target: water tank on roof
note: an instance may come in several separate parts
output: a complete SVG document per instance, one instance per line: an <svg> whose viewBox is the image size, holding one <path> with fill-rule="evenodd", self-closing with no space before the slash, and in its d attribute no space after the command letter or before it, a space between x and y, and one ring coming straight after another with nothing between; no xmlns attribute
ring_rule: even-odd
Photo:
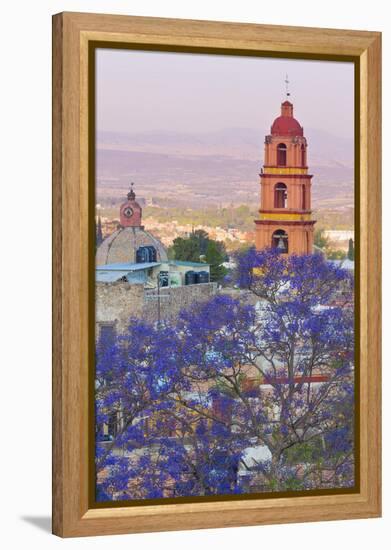
<svg viewBox="0 0 391 550"><path fill-rule="evenodd" d="M197 284L196 273L192 270L185 272L185 284L188 285Z"/></svg>
<svg viewBox="0 0 391 550"><path fill-rule="evenodd" d="M209 273L206 271L201 271L196 273L196 282L199 283L208 283L209 281Z"/></svg>

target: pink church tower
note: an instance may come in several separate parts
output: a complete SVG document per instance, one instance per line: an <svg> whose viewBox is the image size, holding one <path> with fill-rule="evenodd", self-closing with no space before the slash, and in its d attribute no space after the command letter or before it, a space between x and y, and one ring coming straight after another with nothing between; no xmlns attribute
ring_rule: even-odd
<svg viewBox="0 0 391 550"><path fill-rule="evenodd" d="M264 163L260 176L261 191L260 218L255 220L256 228L256 246L258 250L266 248L278 248L281 253L302 255L313 253L314 228L315 221L311 219L311 183L312 175L308 174L307 157L307 141L302 127L293 115L293 104L287 100L281 104L281 115L275 119L271 127L270 135L265 136Z"/></svg>

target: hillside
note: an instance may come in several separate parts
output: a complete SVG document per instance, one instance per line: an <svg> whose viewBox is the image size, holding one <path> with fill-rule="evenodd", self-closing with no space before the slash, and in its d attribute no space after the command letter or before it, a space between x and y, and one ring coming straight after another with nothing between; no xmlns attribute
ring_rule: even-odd
<svg viewBox="0 0 391 550"><path fill-rule="evenodd" d="M212 204L218 207L227 205L252 204L258 200L259 190L259 173L263 159L263 134L251 128L233 128L215 132L190 134L171 132L120 134L109 132L98 133L97 143L97 201L103 206L114 206L125 194L131 181L135 182L140 195L162 206L202 208ZM306 133L309 144L309 158L310 171L313 175L313 209L337 210L341 213L353 207L353 165L352 144L349 140L334 136L318 130L308 129Z"/></svg>

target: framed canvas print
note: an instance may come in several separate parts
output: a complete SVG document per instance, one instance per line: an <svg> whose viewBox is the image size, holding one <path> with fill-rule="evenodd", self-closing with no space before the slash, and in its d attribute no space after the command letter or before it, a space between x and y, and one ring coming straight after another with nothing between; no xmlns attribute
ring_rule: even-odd
<svg viewBox="0 0 391 550"><path fill-rule="evenodd" d="M53 532L61 537L371 517L380 516L380 181L380 34L375 32L303 28L71 13L61 13L53 17L53 240L54 244L53 479Z"/></svg>

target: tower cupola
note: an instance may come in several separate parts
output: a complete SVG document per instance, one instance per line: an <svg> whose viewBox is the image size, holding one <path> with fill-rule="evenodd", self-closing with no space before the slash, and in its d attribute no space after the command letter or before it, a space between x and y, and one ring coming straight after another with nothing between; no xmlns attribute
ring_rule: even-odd
<svg viewBox="0 0 391 550"><path fill-rule="evenodd" d="M271 127L271 135L286 136L303 136L303 129L299 122L293 117L293 104L289 101L285 100L281 105L281 115L275 119Z"/></svg>
<svg viewBox="0 0 391 550"><path fill-rule="evenodd" d="M122 227L141 227L142 215L142 208L136 200L136 196L133 187L135 184L131 183L130 189L127 195L127 201L122 204L120 208L120 223Z"/></svg>

